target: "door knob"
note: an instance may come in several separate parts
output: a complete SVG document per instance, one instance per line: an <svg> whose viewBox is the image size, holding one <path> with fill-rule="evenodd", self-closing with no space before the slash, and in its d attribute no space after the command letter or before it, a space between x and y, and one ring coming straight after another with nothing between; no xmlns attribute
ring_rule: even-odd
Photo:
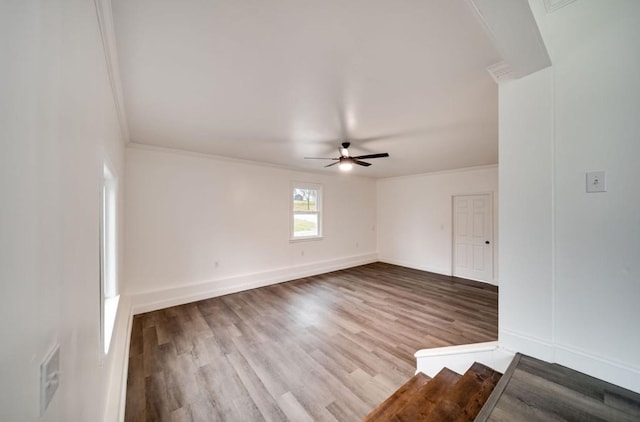
<svg viewBox="0 0 640 422"><path fill-rule="evenodd" d="M485 244L490 244L490 241L486 240L488 241L485 241Z"/></svg>

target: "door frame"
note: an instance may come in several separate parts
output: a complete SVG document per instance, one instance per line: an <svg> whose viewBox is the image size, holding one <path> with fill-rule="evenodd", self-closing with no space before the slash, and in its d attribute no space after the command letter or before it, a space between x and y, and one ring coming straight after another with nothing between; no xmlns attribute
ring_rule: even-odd
<svg viewBox="0 0 640 422"><path fill-rule="evenodd" d="M451 275L455 277L455 236L456 230L455 223L455 198L462 196L487 195L489 196L490 219L490 242L492 254L492 260L491 264L492 268L490 280L483 280L466 277L465 278L475 281L487 283L494 285L498 285L496 278L496 237L497 222L495 220L495 207L494 205L495 191L480 191L478 192L469 192L452 194L451 199Z"/></svg>

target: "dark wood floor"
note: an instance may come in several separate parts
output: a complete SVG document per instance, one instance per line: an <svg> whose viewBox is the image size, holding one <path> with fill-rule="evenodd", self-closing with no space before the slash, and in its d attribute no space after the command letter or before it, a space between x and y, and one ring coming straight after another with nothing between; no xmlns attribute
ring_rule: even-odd
<svg viewBox="0 0 640 422"><path fill-rule="evenodd" d="M559 365L544 362L531 357L518 354L503 379L503 385L499 384L494 395L490 399L491 404L478 417L478 421L508 422L512 421L535 422L560 421L573 421L577 422L594 421L606 422L615 421L640 421L640 395L609 383Z"/></svg>
<svg viewBox="0 0 640 422"><path fill-rule="evenodd" d="M423 348L488 341L497 339L497 287L381 263L368 265L188 304L135 316L131 340L126 411L126 421L359 421L415 373L414 351Z"/></svg>

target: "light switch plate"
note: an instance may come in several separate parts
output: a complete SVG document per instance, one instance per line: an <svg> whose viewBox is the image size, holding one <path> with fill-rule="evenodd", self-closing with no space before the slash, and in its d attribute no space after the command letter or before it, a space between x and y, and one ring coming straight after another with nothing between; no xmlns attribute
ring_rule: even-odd
<svg viewBox="0 0 640 422"><path fill-rule="evenodd" d="M40 398L40 415L43 415L52 399L59 385L60 379L60 349L59 345L55 345L40 366Z"/></svg>
<svg viewBox="0 0 640 422"><path fill-rule="evenodd" d="M588 193L599 192L606 192L606 180L604 171L595 171L586 173L586 190Z"/></svg>

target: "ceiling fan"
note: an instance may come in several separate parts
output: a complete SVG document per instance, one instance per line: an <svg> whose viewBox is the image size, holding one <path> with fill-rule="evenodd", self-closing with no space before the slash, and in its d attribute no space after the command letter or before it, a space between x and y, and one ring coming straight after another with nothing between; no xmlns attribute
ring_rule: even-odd
<svg viewBox="0 0 640 422"><path fill-rule="evenodd" d="M356 156L350 156L348 149L350 145L350 142L343 142L339 148L340 157L335 158L313 157L303 157L306 159L312 159L333 160L334 162L325 166L326 167L330 167L338 164L340 169L344 171L348 171L352 169L354 164L367 167L372 164L360 160L367 159L389 157L389 153L381 153Z"/></svg>

